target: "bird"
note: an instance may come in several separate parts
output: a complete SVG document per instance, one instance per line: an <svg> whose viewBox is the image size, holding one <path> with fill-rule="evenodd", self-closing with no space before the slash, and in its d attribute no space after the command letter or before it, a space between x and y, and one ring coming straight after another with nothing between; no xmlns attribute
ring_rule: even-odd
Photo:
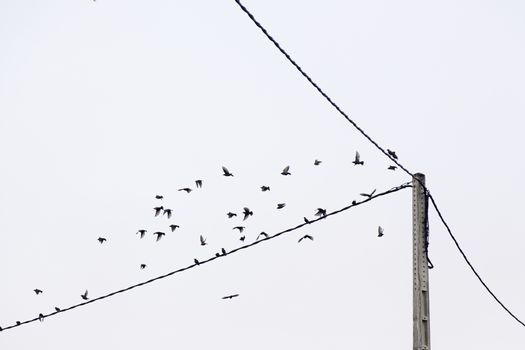
<svg viewBox="0 0 525 350"><path fill-rule="evenodd" d="M357 203L356 200L353 200L351 204L354 205L358 204Z"/></svg>
<svg viewBox="0 0 525 350"><path fill-rule="evenodd" d="M57 311L55 312L61 312L61 309L57 307L53 308Z"/></svg>
<svg viewBox="0 0 525 350"><path fill-rule="evenodd" d="M89 299L88 296L88 290L87 290L84 292L85 293L80 295L83 300L87 300Z"/></svg>
<svg viewBox="0 0 525 350"><path fill-rule="evenodd" d="M388 170L390 170L395 171L397 168L397 166L392 166L394 165L390 166L389 165Z"/></svg>
<svg viewBox="0 0 525 350"><path fill-rule="evenodd" d="M202 180L196 180L195 183L196 183L196 187L198 188L202 188Z"/></svg>
<svg viewBox="0 0 525 350"><path fill-rule="evenodd" d="M239 294L231 294L233 295L228 295L221 298L223 299L231 299L239 296Z"/></svg>
<svg viewBox="0 0 525 350"><path fill-rule="evenodd" d="M240 234L241 233L244 231L245 227L243 226L237 226L233 228L233 230L238 229Z"/></svg>
<svg viewBox="0 0 525 350"><path fill-rule="evenodd" d="M260 187L262 191L263 192L270 191L270 187L268 186L267 186L264 185Z"/></svg>
<svg viewBox="0 0 525 350"><path fill-rule="evenodd" d="M228 212L227 214L228 218L233 218L231 217L237 216L237 214L232 212Z"/></svg>
<svg viewBox="0 0 525 350"><path fill-rule="evenodd" d="M268 234L264 232L261 232L258 236L256 240L259 240L260 235L261 236L265 236L263 237L268 238Z"/></svg>
<svg viewBox="0 0 525 350"><path fill-rule="evenodd" d="M177 228L181 227L180 226L175 224L172 224L168 226L170 227L170 228L173 233Z"/></svg>
<svg viewBox="0 0 525 350"><path fill-rule="evenodd" d="M16 321L17 326L18 325L21 325L21 322L20 321Z"/></svg>
<svg viewBox="0 0 525 350"><path fill-rule="evenodd" d="M165 234L166 233L158 231L153 233L155 235L157 235L156 241L158 242Z"/></svg>
<svg viewBox="0 0 525 350"><path fill-rule="evenodd" d="M298 242L299 244L302 240L307 239L308 239L312 241L315 239L312 236L307 234L308 235L305 235L298 240Z"/></svg>
<svg viewBox="0 0 525 350"><path fill-rule="evenodd" d="M239 240L244 242L246 237L245 236L241 236L239 239L241 239Z"/></svg>
<svg viewBox="0 0 525 350"><path fill-rule="evenodd" d="M145 269L147 265L145 264L141 264L140 267L140 269Z"/></svg>
<svg viewBox="0 0 525 350"><path fill-rule="evenodd" d="M43 293L43 291L37 288L38 289L34 289L35 294L38 295L42 293Z"/></svg>
<svg viewBox="0 0 525 350"><path fill-rule="evenodd" d="M200 245L203 246L207 245L205 238L201 235L200 236Z"/></svg>
<svg viewBox="0 0 525 350"><path fill-rule="evenodd" d="M221 248L221 252L223 256L227 254L226 250L223 248Z"/></svg>
<svg viewBox="0 0 525 350"><path fill-rule="evenodd" d="M44 316L41 312L39 315L39 321L42 322L44 321Z"/></svg>
<svg viewBox="0 0 525 350"><path fill-rule="evenodd" d="M181 188L177 190L180 191L186 191L184 192L189 193L193 190L189 188Z"/></svg>
<svg viewBox="0 0 525 350"><path fill-rule="evenodd" d="M359 152L356 151L355 158L353 162L351 162L355 165L364 165L364 161L362 161L360 160L360 156Z"/></svg>
<svg viewBox="0 0 525 350"><path fill-rule="evenodd" d="M312 223L309 221L311 220L309 220L305 217L303 218L305 223L308 224Z"/></svg>
<svg viewBox="0 0 525 350"><path fill-rule="evenodd" d="M163 209L163 215L166 214L167 214L168 219L171 218L172 214L172 209Z"/></svg>
<svg viewBox="0 0 525 350"><path fill-rule="evenodd" d="M291 173L289 171L290 166L286 166L281 173L281 175L287 176L285 175L291 175Z"/></svg>
<svg viewBox="0 0 525 350"><path fill-rule="evenodd" d="M371 198L374 194L376 191L376 189L374 189L370 194L364 193L360 193L360 195L364 197Z"/></svg>
<svg viewBox="0 0 525 350"><path fill-rule="evenodd" d="M382 237L384 235L384 231L382 227L380 226L378 226L378 237Z"/></svg>
<svg viewBox="0 0 525 350"><path fill-rule="evenodd" d="M226 167L222 166L223 173L223 177L224 176L228 177L229 176L233 177L234 176Z"/></svg>
<svg viewBox="0 0 525 350"><path fill-rule="evenodd" d="M321 161L316 159L314 162L314 165L317 166L321 164L323 162Z"/></svg>
<svg viewBox="0 0 525 350"><path fill-rule="evenodd" d="M321 208L317 208L317 213L316 211L315 216L323 217L327 215L327 213L326 209Z"/></svg>
<svg viewBox="0 0 525 350"><path fill-rule="evenodd" d="M387 151L388 155L389 155L393 158L397 160L398 158L395 152L396 151L393 151L389 149L387 149Z"/></svg>
<svg viewBox="0 0 525 350"><path fill-rule="evenodd" d="M141 229L137 231L137 234L141 234L140 235L141 240L145 235L147 231L148 230L142 229Z"/></svg>
<svg viewBox="0 0 525 350"><path fill-rule="evenodd" d="M285 207L287 205L284 203L278 203L277 205L277 209L281 209Z"/></svg>
<svg viewBox="0 0 525 350"><path fill-rule="evenodd" d="M163 212L164 208L163 206L158 206L160 207L156 207L152 208L155 210L155 217L159 215L161 212L162 210Z"/></svg>
<svg viewBox="0 0 525 350"><path fill-rule="evenodd" d="M101 237L100 237L96 240L102 244L108 239Z"/></svg>
<svg viewBox="0 0 525 350"><path fill-rule="evenodd" d="M161 200L164 198L162 195L156 195L155 198Z"/></svg>
<svg viewBox="0 0 525 350"><path fill-rule="evenodd" d="M247 219L248 217L253 215L253 211L251 211L248 207L244 207L243 214L244 214L243 221Z"/></svg>
<svg viewBox="0 0 525 350"><path fill-rule="evenodd" d="M194 261L195 264L198 265L201 263L195 258Z"/></svg>
<svg viewBox="0 0 525 350"><path fill-rule="evenodd" d="M221 255L219 253L215 253L215 257L219 257Z"/></svg>

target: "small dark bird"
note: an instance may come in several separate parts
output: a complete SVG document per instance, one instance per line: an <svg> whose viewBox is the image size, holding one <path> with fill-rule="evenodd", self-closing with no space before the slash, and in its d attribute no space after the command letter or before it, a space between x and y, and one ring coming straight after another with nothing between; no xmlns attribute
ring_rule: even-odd
<svg viewBox="0 0 525 350"><path fill-rule="evenodd" d="M281 173L281 175L287 176L285 175L291 175L291 173L289 171L290 166L286 166Z"/></svg>
<svg viewBox="0 0 525 350"><path fill-rule="evenodd" d="M56 312L60 312L62 310L60 308L56 307L55 308Z"/></svg>
<svg viewBox="0 0 525 350"><path fill-rule="evenodd" d="M261 186L262 193L263 192L270 191L270 187L268 186L263 186L265 185Z"/></svg>
<svg viewBox="0 0 525 350"><path fill-rule="evenodd" d="M196 180L195 183L196 183L196 187L198 188L202 188L202 180Z"/></svg>
<svg viewBox="0 0 525 350"><path fill-rule="evenodd" d="M394 165L390 166L389 165L388 170L390 170L395 171L397 168L397 166L392 166Z"/></svg>
<svg viewBox="0 0 525 350"><path fill-rule="evenodd" d="M299 244L302 240L307 239L308 239L312 241L315 239L312 236L307 234L308 235L305 235L298 240L298 242Z"/></svg>
<svg viewBox="0 0 525 350"><path fill-rule="evenodd" d="M81 298L84 300L88 300L89 299L88 296L88 290L87 290L83 293L85 294L81 294Z"/></svg>
<svg viewBox="0 0 525 350"><path fill-rule="evenodd" d="M376 189L374 189L370 194L364 193L360 193L360 195L364 197L371 198L374 194L376 191Z"/></svg>
<svg viewBox="0 0 525 350"><path fill-rule="evenodd" d="M220 257L220 254L219 253L215 253L216 258L217 257Z"/></svg>
<svg viewBox="0 0 525 350"><path fill-rule="evenodd" d="M228 177L229 176L233 177L234 176L226 167L222 166L223 173L223 177L224 176Z"/></svg>
<svg viewBox="0 0 525 350"><path fill-rule="evenodd" d="M189 188L180 188L182 189L178 189L178 191L186 191L184 192L189 193L193 190Z"/></svg>
<svg viewBox="0 0 525 350"><path fill-rule="evenodd" d="M200 265L200 263L195 257L194 262L196 265Z"/></svg>
<svg viewBox="0 0 525 350"><path fill-rule="evenodd" d="M241 239L239 240L244 242L246 237L245 236L241 236L240 238Z"/></svg>
<svg viewBox="0 0 525 350"><path fill-rule="evenodd" d="M352 203L352 205L356 205L357 204L356 200L353 200Z"/></svg>
<svg viewBox="0 0 525 350"><path fill-rule="evenodd" d="M172 209L164 209L163 211L163 215L166 214L167 214L168 219L171 218L172 214Z"/></svg>
<svg viewBox="0 0 525 350"><path fill-rule="evenodd" d="M148 230L142 229L140 230L139 231L138 229L137 234L141 234L140 235L141 240L145 235L147 231Z"/></svg>
<svg viewBox="0 0 525 350"><path fill-rule="evenodd" d="M161 200L164 198L162 195L156 195L155 198Z"/></svg>
<svg viewBox="0 0 525 350"><path fill-rule="evenodd" d="M277 205L277 209L281 209L285 207L287 205L284 203L278 203Z"/></svg>
<svg viewBox="0 0 525 350"><path fill-rule="evenodd" d="M397 160L398 158L395 152L396 151L393 151L389 149L387 149L387 151L388 155L389 155L393 158Z"/></svg>
<svg viewBox="0 0 525 350"><path fill-rule="evenodd" d="M3 329L0 325L0 332L4 330Z"/></svg>
<svg viewBox="0 0 525 350"><path fill-rule="evenodd" d="M153 235L157 235L156 241L158 242L165 234L164 232L156 231L158 232L154 232Z"/></svg>
<svg viewBox="0 0 525 350"><path fill-rule="evenodd" d="M317 208L317 213L316 211L315 216L323 217L327 215L327 213L326 209L321 208Z"/></svg>
<svg viewBox="0 0 525 350"><path fill-rule="evenodd" d="M41 312L39 315L39 321L42 322L44 321L44 316Z"/></svg>
<svg viewBox="0 0 525 350"><path fill-rule="evenodd" d="M102 237L101 238L100 236L97 240L102 244L108 239Z"/></svg>
<svg viewBox="0 0 525 350"><path fill-rule="evenodd" d="M43 293L43 291L39 289L34 289L34 293L35 291L36 295L40 295L39 294Z"/></svg>
<svg viewBox="0 0 525 350"><path fill-rule="evenodd" d="M351 162L355 165L364 165L364 161L362 161L360 160L360 156L359 152L356 151L355 158L353 162Z"/></svg>
<svg viewBox="0 0 525 350"><path fill-rule="evenodd" d="M253 216L253 210L252 212L249 208L245 207L242 209L244 209L243 214L244 214L243 221L247 219L249 216Z"/></svg>
<svg viewBox="0 0 525 350"><path fill-rule="evenodd" d="M263 237L268 238L268 234L264 232L261 232L258 236L256 240L259 240L260 236L265 236Z"/></svg>
<svg viewBox="0 0 525 350"><path fill-rule="evenodd" d="M152 208L155 210L155 217L159 215L161 212L162 210L163 212L164 208L163 206L158 206L160 207L156 207Z"/></svg>
<svg viewBox="0 0 525 350"><path fill-rule="evenodd" d="M232 218L233 217L238 215L236 213L228 212L227 214L228 218Z"/></svg>
<svg viewBox="0 0 525 350"><path fill-rule="evenodd" d="M170 228L173 233L177 228L181 227L180 226L175 224L172 224L168 226L170 227Z"/></svg>
<svg viewBox="0 0 525 350"><path fill-rule="evenodd" d="M203 246L207 245L205 238L201 235L200 236L200 245Z"/></svg>
<svg viewBox="0 0 525 350"><path fill-rule="evenodd" d="M321 161L316 159L314 162L314 165L317 166L321 164L323 162Z"/></svg>
<svg viewBox="0 0 525 350"><path fill-rule="evenodd" d="M234 295L230 295L222 297L222 299L231 299L239 296L239 294L232 294Z"/></svg>
<svg viewBox="0 0 525 350"><path fill-rule="evenodd" d="M238 229L240 234L241 233L244 231L245 227L243 226L237 226L233 228L233 230Z"/></svg>
<svg viewBox="0 0 525 350"><path fill-rule="evenodd" d="M145 264L141 264L140 267L140 269L145 269L147 265Z"/></svg>
<svg viewBox="0 0 525 350"><path fill-rule="evenodd" d="M305 217L304 216L304 221L306 224L310 224L311 222Z"/></svg>
<svg viewBox="0 0 525 350"><path fill-rule="evenodd" d="M378 226L378 237L382 237L384 235L384 231L382 227L380 226Z"/></svg>
<svg viewBox="0 0 525 350"><path fill-rule="evenodd" d="M16 321L17 326L18 325L21 325L21 322L20 321Z"/></svg>
<svg viewBox="0 0 525 350"><path fill-rule="evenodd" d="M224 257L226 254L227 254L225 249L223 248L221 248L221 252Z"/></svg>

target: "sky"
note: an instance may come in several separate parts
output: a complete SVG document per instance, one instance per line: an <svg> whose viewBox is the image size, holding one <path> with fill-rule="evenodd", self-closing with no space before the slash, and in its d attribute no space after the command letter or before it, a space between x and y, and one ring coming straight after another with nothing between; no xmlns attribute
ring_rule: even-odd
<svg viewBox="0 0 525 350"><path fill-rule="evenodd" d="M320 207L332 212L360 198L361 192L382 191L412 180L404 172L386 170L391 162L358 133L305 81L232 1L138 1L132 0L62 1L0 1L0 273L0 326L4 327L81 302L86 288L91 299L210 257L223 247L229 251L242 244L233 226L246 225L246 242L252 242L262 230L270 234L298 225ZM381 146L395 150L400 160L410 171L425 173L428 186L463 249L491 289L519 318L525 319L522 209L524 166L522 159L525 104L525 3L518 1L315 1L244 0L244 4L323 89ZM412 193L408 188L202 266L86 306L0 333L0 349L108 349L112 348L257 349L406 349L412 345ZM432 209L430 213L430 309L431 341L434 349L467 349L521 348L525 342L525 329L500 308L470 271ZM165 196L161 203L175 212L171 219L153 216L157 193ZM246 220L225 217L228 211L239 213L247 205L255 214ZM362 155L364 167L351 164L356 150ZM154 231L164 231L167 235L156 243ZM223 177L221 167L226 166L235 176ZM181 225L177 232L168 232L170 223ZM306 233L315 240L296 243ZM136 233L138 229L149 230L142 240ZM384 227L384 237L377 238L377 226ZM222 296L239 293L239 298L222 300ZM206 237L208 245L199 246L199 235ZM203 179L203 188L195 189L196 179ZM279 173L289 165L291 177ZM270 192L260 192L261 185L270 185ZM192 193L177 191L190 186Z"/></svg>

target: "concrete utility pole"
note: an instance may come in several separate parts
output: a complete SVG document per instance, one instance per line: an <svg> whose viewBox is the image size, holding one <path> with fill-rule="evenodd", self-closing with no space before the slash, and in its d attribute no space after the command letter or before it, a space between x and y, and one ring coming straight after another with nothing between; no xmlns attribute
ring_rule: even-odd
<svg viewBox="0 0 525 350"><path fill-rule="evenodd" d="M428 271L427 251L428 243L428 221L427 212L428 202L425 190L423 186L425 183L425 174L418 173L414 175L413 184L413 350L430 350L429 288Z"/></svg>

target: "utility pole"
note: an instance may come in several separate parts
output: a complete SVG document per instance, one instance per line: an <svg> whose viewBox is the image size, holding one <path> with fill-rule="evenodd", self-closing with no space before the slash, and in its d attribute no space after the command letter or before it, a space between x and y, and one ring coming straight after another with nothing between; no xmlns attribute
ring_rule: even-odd
<svg viewBox="0 0 525 350"><path fill-rule="evenodd" d="M428 237L428 200L424 186L425 184L425 175L420 173L415 174L412 182L413 186L413 350L430 350L430 335L429 294L428 263L427 257Z"/></svg>

